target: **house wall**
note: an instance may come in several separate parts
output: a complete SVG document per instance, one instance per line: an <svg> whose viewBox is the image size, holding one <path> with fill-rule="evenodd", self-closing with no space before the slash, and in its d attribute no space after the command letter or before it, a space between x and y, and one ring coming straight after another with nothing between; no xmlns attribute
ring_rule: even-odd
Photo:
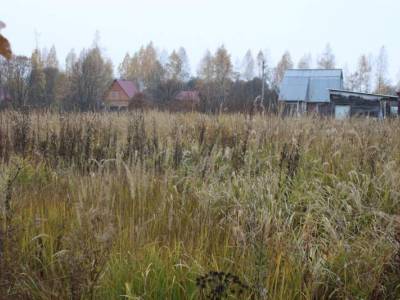
<svg viewBox="0 0 400 300"><path fill-rule="evenodd" d="M331 103L307 103L307 113L314 114L316 114L324 116L328 116L332 115L333 108Z"/></svg>
<svg viewBox="0 0 400 300"><path fill-rule="evenodd" d="M283 106L283 110L282 112L284 116L292 116L301 115L305 113L307 108L307 104L304 102L297 102L291 101L289 102L284 102Z"/></svg>
<svg viewBox="0 0 400 300"><path fill-rule="evenodd" d="M381 117L381 110L382 112L381 103L378 101L366 101L362 103L351 103L350 106L351 107L350 114L352 116L366 116L377 117Z"/></svg>
<svg viewBox="0 0 400 300"><path fill-rule="evenodd" d="M350 116L364 116L379 117L383 117L383 111L382 106L384 102L377 100L367 100L360 97L351 97L337 96L335 95L332 99L334 105L345 106L350 106Z"/></svg>
<svg viewBox="0 0 400 300"><path fill-rule="evenodd" d="M122 107L124 108L128 107L129 103L129 98L117 82L114 82L110 88L107 92L104 98L104 101L105 105L111 108L114 107L118 107L118 108Z"/></svg>

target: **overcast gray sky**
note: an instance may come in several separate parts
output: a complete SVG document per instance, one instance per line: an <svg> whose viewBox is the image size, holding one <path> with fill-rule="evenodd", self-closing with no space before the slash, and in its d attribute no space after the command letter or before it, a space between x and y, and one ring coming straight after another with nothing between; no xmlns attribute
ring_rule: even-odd
<svg viewBox="0 0 400 300"><path fill-rule="evenodd" d="M400 68L400 0L248 0L244 1L224 0L110 0L1 0L0 19L6 23L7 27L2 33L10 39L14 53L29 55L35 46L35 33L36 31L40 47L51 47L54 43L61 63L72 47L77 51L91 46L96 30L100 30L101 42L106 54L113 60L114 66L118 65L127 51L134 52L142 45L152 41L160 49L166 48L167 52L184 45L189 55L192 70L196 70L199 61L207 48L212 51L223 43L232 55L232 61L243 57L247 49L252 49L254 54L260 49L268 49L273 63L277 62L284 51L289 49L295 62L305 53L311 52L314 60L329 41L336 56L338 67L344 67L346 63L352 69L361 53L376 55L382 45L386 46L389 54L390 74L392 80L397 79Z"/></svg>

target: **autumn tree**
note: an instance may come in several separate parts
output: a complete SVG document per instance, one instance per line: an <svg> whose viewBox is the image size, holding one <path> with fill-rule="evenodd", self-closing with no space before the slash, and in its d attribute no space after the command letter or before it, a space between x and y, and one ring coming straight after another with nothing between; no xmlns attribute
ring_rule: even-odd
<svg viewBox="0 0 400 300"><path fill-rule="evenodd" d="M69 53L67 55L65 59L65 70L68 75L71 75L76 64L78 59L74 49L71 49Z"/></svg>
<svg viewBox="0 0 400 300"><path fill-rule="evenodd" d="M286 51L283 55L281 59L278 63L274 71L273 84L276 87L278 87L282 80L285 72L287 71L285 70L292 69L293 67L293 62L290 54L289 51Z"/></svg>
<svg viewBox="0 0 400 300"><path fill-rule="evenodd" d="M42 60L43 60L44 66L46 68L50 68L59 69L59 63L55 46L53 45L47 55L44 56Z"/></svg>
<svg viewBox="0 0 400 300"><path fill-rule="evenodd" d="M45 104L49 106L56 102L58 85L63 83L60 81L60 77L59 62L57 56L56 50L54 46L52 46L49 52L43 59L45 79L46 84L45 87Z"/></svg>
<svg viewBox="0 0 400 300"><path fill-rule="evenodd" d="M214 65L213 61L214 59L210 51L208 50L207 50L204 56L201 60L197 73L199 78L206 82L210 82L213 80L214 72Z"/></svg>
<svg viewBox="0 0 400 300"><path fill-rule="evenodd" d="M209 108L210 110L209 103L212 101L214 92L214 87L213 83L214 71L213 56L209 50L207 50L200 62L197 71L197 75L199 79L196 85L196 89L200 91L201 99L201 110L206 112Z"/></svg>
<svg viewBox="0 0 400 300"><path fill-rule="evenodd" d="M233 73L233 66L231 61L231 57L224 46L220 46L213 56L208 50L199 64L198 74L200 81L198 87L201 91L201 93L208 103L210 109L213 110L219 109L223 106L229 92L229 89Z"/></svg>
<svg viewBox="0 0 400 300"><path fill-rule="evenodd" d="M247 81L252 80L255 76L255 63L251 50L248 50L245 55L242 61L242 73L241 71L243 79Z"/></svg>
<svg viewBox="0 0 400 300"><path fill-rule="evenodd" d="M328 43L325 48L323 52L319 57L317 62L318 68L325 69L334 69L336 64L335 61L335 57L333 53L332 49L329 43Z"/></svg>
<svg viewBox="0 0 400 300"><path fill-rule="evenodd" d="M140 73L140 79L143 83L145 87L149 88L153 88L157 86L162 79L164 75L164 70L160 62L156 51L152 43L150 43L139 53L138 60L139 67L137 68Z"/></svg>
<svg viewBox="0 0 400 300"><path fill-rule="evenodd" d="M79 58L75 64L73 64L70 76L71 83L69 96L70 96L71 104L75 107L81 110L93 110L98 108L104 93L112 81L113 75L111 61L104 58L99 48L95 47L87 51L83 50L81 53Z"/></svg>
<svg viewBox="0 0 400 300"><path fill-rule="evenodd" d="M153 86L149 91L151 95L155 100L157 102L163 105L167 104L171 100L173 100L174 96L181 90L186 76L183 68L184 68L182 59L178 52L174 50L170 55L167 62L165 66L166 77L158 83L157 86Z"/></svg>
<svg viewBox="0 0 400 300"><path fill-rule="evenodd" d="M27 104L31 67L30 58L23 56L14 56L11 60L7 62L6 71L6 86L12 100L14 108L20 108Z"/></svg>
<svg viewBox="0 0 400 300"><path fill-rule="evenodd" d="M218 103L222 106L226 99L229 90L229 86L231 79L233 68L230 55L224 46L222 46L217 49L213 59L214 71L214 79L218 89L217 94Z"/></svg>
<svg viewBox="0 0 400 300"><path fill-rule="evenodd" d="M375 74L375 92L377 93L384 94L388 92L390 88L389 85L389 81L387 77L388 69L388 57L386 49L384 46L382 46L379 53L377 59L376 57Z"/></svg>
<svg viewBox="0 0 400 300"><path fill-rule="evenodd" d="M131 74L131 69L130 71L131 65L131 55L130 57L129 53L126 53L123 60L120 64L118 68L118 71L120 78L124 79L128 79L129 78Z"/></svg>
<svg viewBox="0 0 400 300"><path fill-rule="evenodd" d="M132 57L126 55L123 61L119 67L119 71L121 76L126 79L136 81L142 86L147 89L153 89L157 87L160 83L164 77L165 71L158 57L156 49L154 47L153 43L149 43L146 47L141 47L139 51L135 53Z"/></svg>
<svg viewBox="0 0 400 300"><path fill-rule="evenodd" d="M46 79L44 71L44 67L43 62L41 56L41 52L37 49L35 49L32 54L31 59L31 69L29 81L28 102L31 106L36 107L43 106L45 99Z"/></svg>
<svg viewBox="0 0 400 300"><path fill-rule="evenodd" d="M166 65L166 68L167 78L171 80L178 81L183 81L185 78L186 74L184 74L183 67L183 62L181 58L175 50L174 50L169 57L168 62Z"/></svg>
<svg viewBox="0 0 400 300"><path fill-rule="evenodd" d="M214 75L216 82L221 83L222 86L227 80L229 80L232 73L233 68L230 54L229 54L224 46L221 46L221 47L217 49L213 59L214 69Z"/></svg>
<svg viewBox="0 0 400 300"><path fill-rule="evenodd" d="M362 92L369 93L371 90L371 83L372 65L370 59L370 58L365 55L361 55L358 61L357 71L359 78L359 91Z"/></svg>
<svg viewBox="0 0 400 300"><path fill-rule="evenodd" d="M264 76L265 82L267 85L272 86L273 76L274 78L274 72L273 68L271 68L270 64L270 60L267 51L264 51L260 50L257 55L256 59L257 69L257 77L261 79L264 72Z"/></svg>
<svg viewBox="0 0 400 300"><path fill-rule="evenodd" d="M361 84L360 81L360 75L357 70L355 72L348 74L345 79L345 88L348 90L358 92L360 91Z"/></svg>
<svg viewBox="0 0 400 300"><path fill-rule="evenodd" d="M181 76L183 81L185 81L189 80L191 71L189 59L186 51L184 47L180 47L177 53L181 61L182 65Z"/></svg>
<svg viewBox="0 0 400 300"><path fill-rule="evenodd" d="M310 53L306 53L308 54L304 54L300 59L297 66L298 69L310 69L312 65L312 57Z"/></svg>
<svg viewBox="0 0 400 300"><path fill-rule="evenodd" d="M162 67L165 69L168 62L168 61L170 54L166 49L161 49L163 50L158 51L158 59Z"/></svg>
<svg viewBox="0 0 400 300"><path fill-rule="evenodd" d="M0 35L0 55L4 57L9 60L12 56L11 47L9 42L1 33ZM0 32L6 25L1 20L0 22Z"/></svg>

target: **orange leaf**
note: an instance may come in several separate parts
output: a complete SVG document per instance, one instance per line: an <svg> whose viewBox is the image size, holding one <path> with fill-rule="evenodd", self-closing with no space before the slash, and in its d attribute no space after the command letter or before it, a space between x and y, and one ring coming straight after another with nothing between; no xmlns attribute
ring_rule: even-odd
<svg viewBox="0 0 400 300"><path fill-rule="evenodd" d="M7 39L0 34L0 55L4 56L7 59L11 59L12 54L10 44Z"/></svg>

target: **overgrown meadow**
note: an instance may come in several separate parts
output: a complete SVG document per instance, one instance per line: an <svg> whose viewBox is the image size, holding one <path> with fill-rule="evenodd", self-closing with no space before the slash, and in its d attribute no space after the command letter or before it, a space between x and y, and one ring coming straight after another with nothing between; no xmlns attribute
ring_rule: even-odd
<svg viewBox="0 0 400 300"><path fill-rule="evenodd" d="M281 118L274 116L179 114L152 111L141 113L73 113L69 114L0 112L0 198L1 202L0 253L0 299L396 299L400 296L400 120L353 119L345 121L315 118Z"/></svg>

